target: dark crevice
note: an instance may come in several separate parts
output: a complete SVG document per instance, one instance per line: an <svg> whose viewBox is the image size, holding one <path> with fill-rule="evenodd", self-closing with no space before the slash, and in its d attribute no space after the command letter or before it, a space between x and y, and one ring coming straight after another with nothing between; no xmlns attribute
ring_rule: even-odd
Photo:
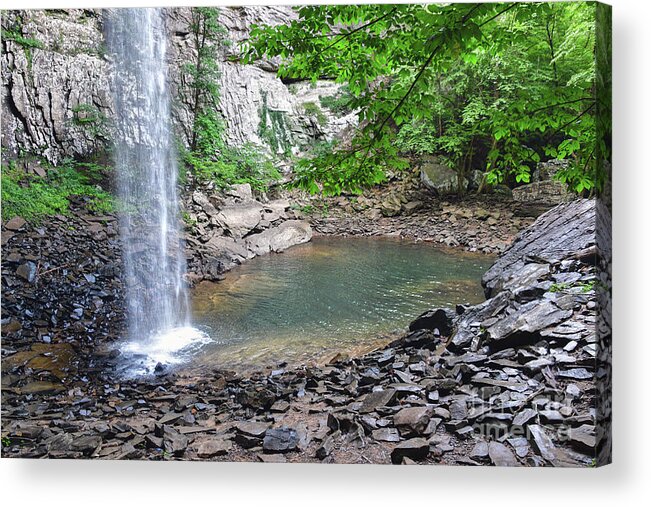
<svg viewBox="0 0 651 507"><path fill-rule="evenodd" d="M508 337L497 341L493 341L488 344L489 350L489 355L506 349L513 348L517 349L523 347L532 346L544 339L539 333L535 333L520 331L518 331Z"/></svg>

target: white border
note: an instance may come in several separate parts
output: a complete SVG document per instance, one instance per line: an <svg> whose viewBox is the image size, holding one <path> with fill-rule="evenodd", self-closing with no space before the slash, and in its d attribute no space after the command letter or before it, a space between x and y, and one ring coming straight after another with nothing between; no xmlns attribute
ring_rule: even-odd
<svg viewBox="0 0 651 507"><path fill-rule="evenodd" d="M361 507L373 505L411 505L482 506L495 504L536 506L599 505L643 505L637 498L651 498L650 449L651 433L650 400L651 384L651 332L649 286L649 203L651 199L651 125L649 65L651 48L651 18L648 0L612 0L614 23L614 217L615 265L614 334L615 338L614 449L615 464L601 470L551 470L439 467L407 467L356 465L300 465L19 460L0 460L0 498L8 505L90 505L94 506L139 504L143 506L186 505L333 506L355 504ZM231 4L242 2L146 1L22 1L2 7L43 8ZM304 0L296 3L321 3Z"/></svg>

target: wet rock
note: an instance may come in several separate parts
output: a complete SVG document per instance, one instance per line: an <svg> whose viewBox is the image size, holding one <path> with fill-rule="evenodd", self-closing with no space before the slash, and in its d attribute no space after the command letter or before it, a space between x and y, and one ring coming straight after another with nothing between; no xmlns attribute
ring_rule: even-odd
<svg viewBox="0 0 651 507"><path fill-rule="evenodd" d="M424 438L412 438L401 443L392 449L391 454L391 460L393 464L398 464L402 463L403 459L407 458L418 461L426 459L429 453L429 444Z"/></svg>
<svg viewBox="0 0 651 507"><path fill-rule="evenodd" d="M448 336L452 335L453 323L456 317L456 312L450 309L436 309L423 313L415 320L410 323L409 328L410 331L414 331L422 329L427 329L432 330L437 329L444 336Z"/></svg>
<svg viewBox="0 0 651 507"><path fill-rule="evenodd" d="M274 428L267 430L263 442L263 448L266 453L282 453L295 450L298 444L298 435L295 429L287 427L283 427L279 428Z"/></svg>

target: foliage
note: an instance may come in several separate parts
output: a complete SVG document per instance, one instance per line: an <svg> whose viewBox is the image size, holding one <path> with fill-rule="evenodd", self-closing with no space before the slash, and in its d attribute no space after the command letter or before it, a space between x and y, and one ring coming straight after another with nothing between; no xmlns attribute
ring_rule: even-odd
<svg viewBox="0 0 651 507"><path fill-rule="evenodd" d="M108 118L93 104L82 103L77 105L72 108L73 116L73 123L78 126L82 127L94 138L108 139Z"/></svg>
<svg viewBox="0 0 651 507"><path fill-rule="evenodd" d="M320 96L319 99L321 106L328 109L337 116L343 116L353 111L351 106L352 96L347 86L343 85L335 95Z"/></svg>
<svg viewBox="0 0 651 507"><path fill-rule="evenodd" d="M327 118L321 108L316 103L312 102L307 102L303 104L303 109L306 115L314 117L317 121L320 126L323 127L327 125Z"/></svg>
<svg viewBox="0 0 651 507"><path fill-rule="evenodd" d="M253 189L260 191L266 190L269 184L279 179L281 175L269 158L265 157L254 144L247 144L241 147L224 147L218 157L210 158L196 157L196 152L188 152L185 158L186 162L193 167L193 172L200 181L213 181L219 188L225 188L234 184L249 183Z"/></svg>
<svg viewBox="0 0 651 507"><path fill-rule="evenodd" d="M13 30L2 30L2 40L10 40L18 44L24 48L32 48L43 49L44 46L42 42L34 38L24 37L20 32Z"/></svg>
<svg viewBox="0 0 651 507"><path fill-rule="evenodd" d="M263 191L271 181L278 179L280 175L271 162L255 146L248 144L242 147L229 147L224 140L225 129L224 122L218 112L219 92L219 84L218 51L225 42L225 29L218 23L219 9L210 7L202 8L192 8L191 32L197 54L196 61L187 64L184 68L187 74L187 85L186 94L189 98L193 120L189 150L181 150L182 160L200 181L212 181L222 188L235 183L250 183L253 188Z"/></svg>
<svg viewBox="0 0 651 507"><path fill-rule="evenodd" d="M267 94L266 90L261 92L262 102L260 113L260 122L258 132L261 139L265 140L272 150L272 153L277 154L281 153L287 156L290 154L291 146L284 111L273 110L268 107Z"/></svg>
<svg viewBox="0 0 651 507"><path fill-rule="evenodd" d="M49 168L46 178L28 174L16 167L15 163L2 167L2 219L6 220L16 216L21 216L29 221L38 222L45 216L68 213L72 196L84 197L90 210L102 213L113 211L114 207L114 201L111 195L96 185L97 181L101 178L104 167L93 164L85 164L68 162L63 166Z"/></svg>
<svg viewBox="0 0 651 507"><path fill-rule="evenodd" d="M571 165L557 176L577 191L600 189L603 183L595 151L595 26L596 8L594 3L513 3L469 4L334 5L297 7L299 18L285 25L253 28L243 59L248 62L264 57L281 56L280 77L298 79L331 78L347 86L352 96L350 107L360 110L361 127L349 144L310 159L310 168L302 167L302 187L336 193L375 183L385 169L400 166L401 150L419 154L442 153L461 176L473 168L486 172L488 182L496 183L510 178L515 182L528 182L532 168L543 157L569 158ZM602 160L610 157L608 146L600 147Z"/></svg>

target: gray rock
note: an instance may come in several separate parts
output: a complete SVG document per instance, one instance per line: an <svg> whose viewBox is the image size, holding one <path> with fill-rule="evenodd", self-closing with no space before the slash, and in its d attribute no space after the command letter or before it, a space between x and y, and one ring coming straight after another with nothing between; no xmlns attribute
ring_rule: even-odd
<svg viewBox="0 0 651 507"><path fill-rule="evenodd" d="M400 436L397 429L393 428L381 428L376 430L372 431L372 435L373 439L378 441L393 442L400 442Z"/></svg>
<svg viewBox="0 0 651 507"><path fill-rule="evenodd" d="M253 200L252 190L249 183L244 184L234 184L225 190L225 194L228 196L233 197L241 201Z"/></svg>
<svg viewBox="0 0 651 507"><path fill-rule="evenodd" d="M513 453L503 444L492 440L488 445L488 453L491 460L495 466L505 466L503 467L519 466L519 463Z"/></svg>
<svg viewBox="0 0 651 507"><path fill-rule="evenodd" d="M595 427L591 425L582 425L576 428L570 428L568 435L570 444L579 451L590 455L594 455L596 448L596 434Z"/></svg>
<svg viewBox="0 0 651 507"><path fill-rule="evenodd" d="M390 404L394 398L396 393L395 389L385 389L387 390L374 391L366 395L363 400L359 412L363 414L373 412L379 408Z"/></svg>
<svg viewBox="0 0 651 507"><path fill-rule="evenodd" d="M573 315L571 310L562 310L552 303L548 301L534 301L525 304L512 313L501 319L495 324L487 329L491 341L496 342L524 333L532 334L559 323Z"/></svg>
<svg viewBox="0 0 651 507"><path fill-rule="evenodd" d="M165 451L175 456L182 456L186 450L189 442L188 438L169 426L165 426L163 436L163 444Z"/></svg>
<svg viewBox="0 0 651 507"><path fill-rule="evenodd" d="M409 328L410 331L414 331L422 329L426 329L431 330L438 329L441 334L446 337L452 335L453 324L456 317L456 313L454 310L445 308L428 311L422 314L416 319L410 323Z"/></svg>
<svg viewBox="0 0 651 507"><path fill-rule="evenodd" d="M463 420L467 418L468 414L466 402L458 400L452 402L449 407L450 417L454 420Z"/></svg>
<svg viewBox="0 0 651 507"><path fill-rule="evenodd" d="M238 239L246 235L250 232L260 223L262 216L263 206L256 201L247 201L247 202L235 205L222 207L217 216L217 219L222 227L230 232L233 238Z"/></svg>
<svg viewBox="0 0 651 507"><path fill-rule="evenodd" d="M538 264L542 261L568 259L577 252L595 245L596 241L595 229L596 221L596 201L586 199L580 199L569 203L559 205L540 216L533 224L521 233L516 240L498 259L482 278L482 283L487 297L493 296L502 290L503 286L533 258L537 259Z"/></svg>
<svg viewBox="0 0 651 507"><path fill-rule="evenodd" d="M292 451L297 448L299 438L296 430L288 427L283 427L279 428L274 428L267 430L263 442L263 448L266 453L282 453Z"/></svg>
<svg viewBox="0 0 651 507"><path fill-rule="evenodd" d="M585 380L593 378L593 374L584 368L574 368L576 369L561 370L557 372L557 376L563 378L567 378L577 380Z"/></svg>
<svg viewBox="0 0 651 507"><path fill-rule="evenodd" d="M332 435L328 435L323 441L320 447L316 451L315 456L319 459L323 460L324 459L331 454L335 447L335 440Z"/></svg>
<svg viewBox="0 0 651 507"><path fill-rule="evenodd" d="M422 434L429 422L432 413L432 409L426 406L424 407L412 407L404 408L398 412L393 417L393 423L399 430L403 434L408 436Z"/></svg>
<svg viewBox="0 0 651 507"><path fill-rule="evenodd" d="M471 451L469 455L471 458L480 459L484 459L489 457L489 450L488 443L482 440L482 441L477 442Z"/></svg>
<svg viewBox="0 0 651 507"><path fill-rule="evenodd" d="M533 440L533 444L543 458L549 463L554 464L557 458L556 448L552 441L541 426L537 425L529 425L527 428L529 434Z"/></svg>
<svg viewBox="0 0 651 507"><path fill-rule="evenodd" d="M268 423L253 421L239 421L234 424L234 428L240 433L249 436L258 438L262 438L269 427Z"/></svg>
<svg viewBox="0 0 651 507"><path fill-rule="evenodd" d="M28 282L31 283L35 280L37 269L36 264L30 261L27 261L19 266L16 271L17 276L21 277Z"/></svg>
<svg viewBox="0 0 651 507"><path fill-rule="evenodd" d="M215 456L225 455L229 452L232 447L232 444L230 440L220 439L214 439L202 442L198 447L197 452L198 457L204 459L211 458Z"/></svg>
<svg viewBox="0 0 651 507"><path fill-rule="evenodd" d="M429 453L429 442L422 438L413 438L397 445L391 452L391 460L393 464L401 464L404 458L408 458L414 460L422 460L426 459Z"/></svg>
<svg viewBox="0 0 651 507"><path fill-rule="evenodd" d="M312 236L312 231L308 221L289 220L276 227L270 228L260 233L251 235L246 238L246 247L255 255L261 255L271 252L281 252L292 246L308 242Z"/></svg>
<svg viewBox="0 0 651 507"><path fill-rule="evenodd" d="M537 411L530 408L526 408L521 411L517 413L514 417L512 422L514 426L523 426L536 417Z"/></svg>
<svg viewBox="0 0 651 507"><path fill-rule="evenodd" d="M5 228L12 231L17 231L21 229L26 223L25 219L21 217L17 216L9 220L5 223Z"/></svg>
<svg viewBox="0 0 651 507"><path fill-rule="evenodd" d="M436 195L443 195L456 192L459 187L457 173L452 169L445 165L435 158L431 158L422 163L420 175L421 181L425 187ZM462 183L462 188L466 187L468 183L465 177Z"/></svg>

